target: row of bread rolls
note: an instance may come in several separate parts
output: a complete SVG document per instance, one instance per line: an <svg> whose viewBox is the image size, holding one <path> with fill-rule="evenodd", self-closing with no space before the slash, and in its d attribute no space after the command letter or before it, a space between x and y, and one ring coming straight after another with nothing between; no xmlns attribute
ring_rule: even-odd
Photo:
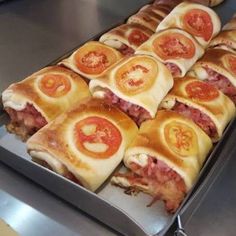
<svg viewBox="0 0 236 236"><path fill-rule="evenodd" d="M2 98L4 106L11 118L11 123L8 127L10 131L17 133L23 136L30 135L39 129L39 131L28 140L27 145L28 151L34 160L50 168L57 173L77 182L94 192L112 172L121 161L128 146L137 134L138 129L133 120L139 125L146 119L154 118L159 104L173 85L173 79L168 69L154 57L149 55L134 55L126 58L118 51L100 42L91 41L79 48L68 58L59 63L60 66L55 66L43 69L22 81L12 85L3 92ZM196 155L203 160L211 146L208 136L193 123L190 124L195 128L193 141L197 141L195 131L198 137L203 137L209 143L206 147L200 144L200 154L193 148L192 159L196 159ZM187 191L200 168L202 161L195 161L192 166L181 169L182 177L185 175L187 179L189 169L195 169L185 189ZM175 113L166 111L164 117L173 116L175 120L177 115L183 121L180 126L180 130L187 125L184 117ZM175 128L168 124L169 136L170 141L173 137L172 130L175 135ZM91 80L88 86L78 74ZM169 207L170 211L176 210L177 203L170 203L174 207ZM90 97L90 91L95 98L81 101L85 97ZM150 5L140 11L150 10ZM167 150L173 151L171 145ZM186 132L189 133L188 126ZM162 120L157 122L161 124ZM140 132L143 129L141 125Z"/></svg>
<svg viewBox="0 0 236 236"><path fill-rule="evenodd" d="M3 105L10 117L11 121L7 126L8 131L16 134L25 140L30 136L41 128L46 124L54 119L73 105L84 98L91 95L88 86L81 77L89 80L98 77L107 69L124 57L124 55L117 50L103 43L96 41L89 41L73 52L71 56L60 62L58 66L52 66L41 70L33 74L20 82L10 85L2 94L2 99ZM130 34L133 39L142 43L143 35L148 38L152 33L146 27L139 24L132 24L131 29L127 28L124 28L124 34ZM162 4L161 6L169 8L168 6ZM148 5L150 9L152 5ZM139 37L141 34L141 42Z"/></svg>
<svg viewBox="0 0 236 236"><path fill-rule="evenodd" d="M144 117L149 118L154 117L159 103L173 85L173 80L171 75L164 65L154 58L148 56L142 57L138 56L126 57L117 50L98 41L89 41L83 45L57 65L45 68L17 83L12 84L3 92L2 97L4 108L10 116L11 120L7 127L9 131L21 136L24 140L36 132L27 142L28 150L33 160L72 180L81 184L92 191L96 190L121 161L126 147L137 132L137 126L128 116L111 104L104 103L105 100L89 99L91 95L88 84L83 79L102 81L108 81L109 76L111 81L104 85L104 90L111 82L115 87L122 87L119 93L121 99L132 100L136 105L129 109L130 113L138 113ZM129 92L134 96L130 97L126 90L129 86L129 73L126 73L126 66L130 66L139 74L137 78L131 79L132 91ZM132 24L134 31L132 36L137 42L137 26L149 34L149 30L137 24ZM98 81L90 86L90 90L101 97L97 91ZM121 74L122 78L114 79L113 73ZM140 82L144 87L144 91L139 91ZM151 4L144 8L150 12ZM170 7L161 4L162 9ZM143 79L143 72L148 77ZM127 78L124 78L123 74L127 74ZM161 93L156 92L159 88ZM136 119L137 123L142 122ZM78 124L82 124L80 129Z"/></svg>
<svg viewBox="0 0 236 236"><path fill-rule="evenodd" d="M219 18L213 10L203 5L194 3L183 2L174 8L171 12L158 26L155 33L144 43L136 49L136 54L146 54L155 57L166 65L169 69L174 77L183 77L186 73L200 57L204 54L204 50L208 45L211 39L219 33L221 25Z"/></svg>
<svg viewBox="0 0 236 236"><path fill-rule="evenodd" d="M161 106L162 110L158 111L155 119L147 121L142 124L136 137L125 153L124 162L129 171L126 173L117 173L112 179L113 184L129 189L129 192L138 191L143 191L153 196L153 202L160 199L164 201L166 208L169 212L175 212L179 206L188 190L192 187L205 160L214 143L220 139L227 124L234 118L236 113L234 92L235 88L228 83L235 80L236 74L233 73L234 54L230 50L226 51L219 49L208 49L204 57L195 64L188 76L174 79L174 86L163 100ZM212 69L221 68L221 70L214 82L208 81L219 69L206 76L206 81L201 81L202 78L194 73L199 66L205 66ZM226 84L225 80L221 81L219 86L215 81L220 80L222 76L228 76L231 75ZM232 92L226 93L227 88ZM220 88L225 84L224 89ZM230 23L232 28L232 20Z"/></svg>
<svg viewBox="0 0 236 236"><path fill-rule="evenodd" d="M223 27L223 31L216 37L211 41L209 48L206 52L204 56L194 65L189 74L196 76L202 80L208 83L213 85L223 92L226 95L236 104L236 50L236 29L235 14L234 17Z"/></svg>

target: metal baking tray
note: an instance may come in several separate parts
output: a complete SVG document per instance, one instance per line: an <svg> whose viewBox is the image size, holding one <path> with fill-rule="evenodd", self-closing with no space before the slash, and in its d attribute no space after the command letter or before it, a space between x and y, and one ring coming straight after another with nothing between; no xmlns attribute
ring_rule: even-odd
<svg viewBox="0 0 236 236"><path fill-rule="evenodd" d="M122 189L112 186L108 180L94 193L91 192L81 187L59 175L31 161L31 157L27 154L25 145L14 135L7 133L4 126L8 119L1 109L0 118L0 160L17 171L41 185L58 196L106 224L124 235L130 236L157 235L164 235L179 213L182 213L181 209L186 209L187 203L190 198L191 201L195 197L194 193L198 193L199 198L202 192L202 186L206 186L211 183L207 179L209 171L214 170L214 167L220 165L223 159L222 154L228 139L233 139L230 136L235 124L235 120L230 123L227 128L221 141L215 146L213 150L201 171L197 182L185 198L178 211L173 215L166 213L164 205L161 201L156 203L151 207L145 207L152 200L149 196L141 193L136 196L125 195ZM224 3L221 7L217 8L217 12L223 17L223 9L229 9L233 12L236 8L231 0L231 6ZM69 56L74 49L60 58L51 63L50 65L56 64L59 61ZM91 39L97 40L102 33ZM116 170L124 168L121 164ZM223 22L229 19L222 18ZM230 18L232 13L227 17Z"/></svg>

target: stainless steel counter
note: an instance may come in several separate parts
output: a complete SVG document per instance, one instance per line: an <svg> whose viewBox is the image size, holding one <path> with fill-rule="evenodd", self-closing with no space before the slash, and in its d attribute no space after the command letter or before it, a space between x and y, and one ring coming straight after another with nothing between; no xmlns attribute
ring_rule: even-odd
<svg viewBox="0 0 236 236"><path fill-rule="evenodd" d="M24 0L12 0L0 4L0 93L11 83L21 79L44 66L91 37L121 21L149 1L141 0L132 1L122 0L42 0L38 1ZM55 235L71 236L76 235L87 236L100 235L107 236L118 235L116 232L58 198L41 187L20 175L8 167L0 163L0 217L12 226L21 236L43 236ZM236 213L235 203L236 197L236 181L235 161L236 149L230 152L225 167L197 208L188 208L187 213L183 217L186 228L189 235L220 235L235 235L236 227L234 221ZM236 10L235 0L226 0L225 6L218 9L224 21L228 20ZM236 131L231 134L236 138ZM168 235L172 234L171 230Z"/></svg>

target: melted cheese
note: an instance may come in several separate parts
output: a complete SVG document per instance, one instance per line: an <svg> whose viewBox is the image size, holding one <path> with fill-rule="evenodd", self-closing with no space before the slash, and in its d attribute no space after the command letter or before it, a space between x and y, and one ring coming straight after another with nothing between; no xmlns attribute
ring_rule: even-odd
<svg viewBox="0 0 236 236"><path fill-rule="evenodd" d="M119 49L122 47L123 43L120 42L120 41L113 39L107 39L109 40L105 40L104 43L105 44L108 46L110 46L114 48Z"/></svg>
<svg viewBox="0 0 236 236"><path fill-rule="evenodd" d="M61 175L63 175L65 173L66 169L66 167L60 162L51 155L48 153L47 153L40 151L35 151L31 150L29 153L31 156L43 161L47 162L48 165L56 172Z"/></svg>
<svg viewBox="0 0 236 236"><path fill-rule="evenodd" d="M9 90L5 90L2 94L2 102L4 107L8 107L12 108L17 111L22 110L26 107L27 103L26 100L24 103L21 99L20 101L15 99L14 98L14 94L12 90L8 89Z"/></svg>
<svg viewBox="0 0 236 236"><path fill-rule="evenodd" d="M147 165L148 163L148 155L146 154L136 154L138 155L133 155L129 157L128 158L128 162L131 163L132 163L132 162L137 164L143 167Z"/></svg>

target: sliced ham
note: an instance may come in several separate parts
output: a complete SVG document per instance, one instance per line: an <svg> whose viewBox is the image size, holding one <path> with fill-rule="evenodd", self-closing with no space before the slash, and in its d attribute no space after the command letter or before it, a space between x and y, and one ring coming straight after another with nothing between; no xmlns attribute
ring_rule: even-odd
<svg viewBox="0 0 236 236"><path fill-rule="evenodd" d="M139 190L140 185L144 186L149 190L146 190L149 194L153 196L153 200L149 206L159 199L163 200L165 203L166 210L171 213L175 212L183 200L186 193L186 187L184 182L182 178L174 170L170 168L163 162L153 157L148 156L148 160L147 164L143 167L134 162L130 164L131 172L124 174L119 173L115 175L120 177L120 176L125 178L129 181L130 185Z"/></svg>
<svg viewBox="0 0 236 236"><path fill-rule="evenodd" d="M122 54L126 56L133 55L135 51L134 49L124 44L122 44L122 46L118 49Z"/></svg>
<svg viewBox="0 0 236 236"><path fill-rule="evenodd" d="M173 63L168 62L164 64L166 65L166 66L170 71L173 77L176 77L181 76L181 71L179 67L175 64Z"/></svg>
<svg viewBox="0 0 236 236"><path fill-rule="evenodd" d="M111 91L108 89L106 89L104 98L107 102L112 104L116 106L124 112L129 116L136 122L138 126L140 126L142 122L148 119L151 119L151 116L149 112L145 109L138 105L136 105L127 101L126 101L121 98L120 98Z"/></svg>
<svg viewBox="0 0 236 236"><path fill-rule="evenodd" d="M221 74L207 67L203 68L205 69L208 75L208 77L206 81L214 86L221 91L233 101L236 106L236 87L230 82L228 78Z"/></svg>
<svg viewBox="0 0 236 236"><path fill-rule="evenodd" d="M5 108L10 117L11 121L11 122L8 127L10 131L15 130L17 134L21 136L24 139L31 135L47 124L47 123L46 119L42 116L40 112L37 111L35 107L31 104L27 104L25 108L23 110L19 110L19 111L9 107Z"/></svg>
<svg viewBox="0 0 236 236"><path fill-rule="evenodd" d="M176 102L172 110L179 113L180 114L184 115L186 117L191 119L207 133L209 137L214 138L218 137L217 136L217 130L215 125L209 116L208 116L202 112L198 109L194 108L180 102L176 101Z"/></svg>

